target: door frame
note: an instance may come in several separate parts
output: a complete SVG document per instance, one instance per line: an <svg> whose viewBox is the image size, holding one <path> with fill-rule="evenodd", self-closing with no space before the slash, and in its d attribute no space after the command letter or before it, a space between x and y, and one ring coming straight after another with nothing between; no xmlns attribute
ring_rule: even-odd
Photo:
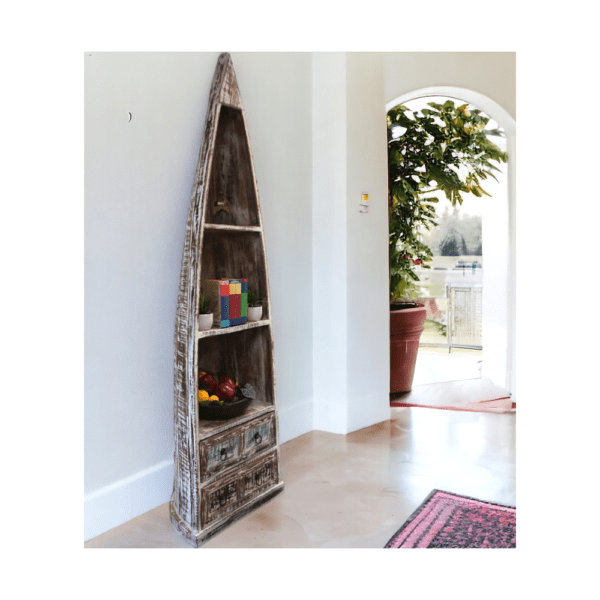
<svg viewBox="0 0 600 600"><path fill-rule="evenodd" d="M508 186L507 195L507 234L506 271L507 275L506 286L506 318L505 322L506 336L506 347L503 365L499 365L499 369L502 374L500 378L504 379L503 386L512 396L514 403L516 400L516 262L516 121L507 111L489 97L469 89L449 86L435 86L415 90L402 95L386 104L386 113L396 105L427 96L445 96L458 99L469 103L487 114L503 128L506 136L507 151L509 158L507 165L507 182ZM486 316L484 308L484 330ZM485 376L485 359L483 374ZM502 386L502 381L496 382Z"/></svg>

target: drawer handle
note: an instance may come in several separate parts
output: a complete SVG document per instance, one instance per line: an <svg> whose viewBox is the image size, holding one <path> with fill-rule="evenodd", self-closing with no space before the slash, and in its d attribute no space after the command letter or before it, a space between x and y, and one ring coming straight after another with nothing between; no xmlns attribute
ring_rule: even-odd
<svg viewBox="0 0 600 600"><path fill-rule="evenodd" d="M220 459L221 461L225 461L227 458L228 453L226 448L222 448L221 451L220 455Z"/></svg>
<svg viewBox="0 0 600 600"><path fill-rule="evenodd" d="M259 432L256 432L254 436L254 439L257 445L259 445L262 441L262 437Z"/></svg>

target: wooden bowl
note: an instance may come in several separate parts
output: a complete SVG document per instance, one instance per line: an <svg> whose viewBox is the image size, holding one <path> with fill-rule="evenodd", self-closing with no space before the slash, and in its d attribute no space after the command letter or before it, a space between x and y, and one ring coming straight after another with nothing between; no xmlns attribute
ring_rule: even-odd
<svg viewBox="0 0 600 600"><path fill-rule="evenodd" d="M227 420L242 415L252 401L252 398L244 398L242 399L220 405L215 405L203 406L198 403L198 414L200 420Z"/></svg>

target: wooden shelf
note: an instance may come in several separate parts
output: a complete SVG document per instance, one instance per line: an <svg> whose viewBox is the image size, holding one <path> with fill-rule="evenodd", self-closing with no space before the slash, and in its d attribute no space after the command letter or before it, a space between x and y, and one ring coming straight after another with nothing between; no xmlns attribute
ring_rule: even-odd
<svg viewBox="0 0 600 600"><path fill-rule="evenodd" d="M260 326L251 327L254 323L232 327L221 330L212 330L216 334L198 338L196 345L196 361L197 369L216 374L220 372L229 374L242 384L250 384L256 392L257 398L269 405L275 404L275 388L274 371L271 347L271 328L268 321L262 321Z"/></svg>
<svg viewBox="0 0 600 600"><path fill-rule="evenodd" d="M206 230L224 231L239 232L255 232L259 233L262 232L262 228L257 226L245 226L229 225L215 224L205 223L204 228Z"/></svg>
<svg viewBox="0 0 600 600"><path fill-rule="evenodd" d="M205 227L223 223L230 225L246 227L259 227L261 223L259 214L258 197L244 115L241 105L237 107L221 104L218 113L218 124L214 141L210 175L206 198L207 208L204 220ZM219 221L212 210L217 200L224 198L230 205L229 221Z"/></svg>
<svg viewBox="0 0 600 600"><path fill-rule="evenodd" d="M266 300L263 309L263 319L271 318L268 297L268 277L262 229L259 227L204 224L204 232L202 240L202 251L200 261L200 293L202 293L202 281L209 279L219 279L224 277L237 278L248 278L248 289L254 291L258 298Z"/></svg>
<svg viewBox="0 0 600 600"><path fill-rule="evenodd" d="M196 340L219 335L224 335L246 330L253 329L259 327L270 325L271 321L268 319L260 319L262 320L250 322L240 325L223 328L214 327L209 330L201 331L196 331Z"/></svg>
<svg viewBox="0 0 600 600"><path fill-rule="evenodd" d="M199 420L198 439L201 440L228 430L235 426L239 425L268 413L275 411L275 407L271 405L256 399L249 406L244 414L238 417L226 420L217 421L209 420Z"/></svg>

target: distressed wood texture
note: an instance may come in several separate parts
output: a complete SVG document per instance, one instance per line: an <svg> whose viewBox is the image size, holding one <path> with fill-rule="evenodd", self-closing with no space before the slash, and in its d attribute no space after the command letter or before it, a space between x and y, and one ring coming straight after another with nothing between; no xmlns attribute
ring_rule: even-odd
<svg viewBox="0 0 600 600"><path fill-rule="evenodd" d="M224 527L273 497L284 489L279 474L279 454L272 329L268 272L258 192L242 99L229 53L222 54L218 60L210 92L204 132L188 215L179 287L175 334L174 383L174 481L170 507L172 524L177 531L194 546L200 545ZM211 278L248 278L249 286L263 302L263 320L234 327L201 331L197 327L198 305L202 280ZM197 375L199 367L212 372L224 371L235 374L240 382L252 384L258 395L244 415L227 421L199 421L197 406ZM228 215L216 212L224 198L229 209Z"/></svg>

